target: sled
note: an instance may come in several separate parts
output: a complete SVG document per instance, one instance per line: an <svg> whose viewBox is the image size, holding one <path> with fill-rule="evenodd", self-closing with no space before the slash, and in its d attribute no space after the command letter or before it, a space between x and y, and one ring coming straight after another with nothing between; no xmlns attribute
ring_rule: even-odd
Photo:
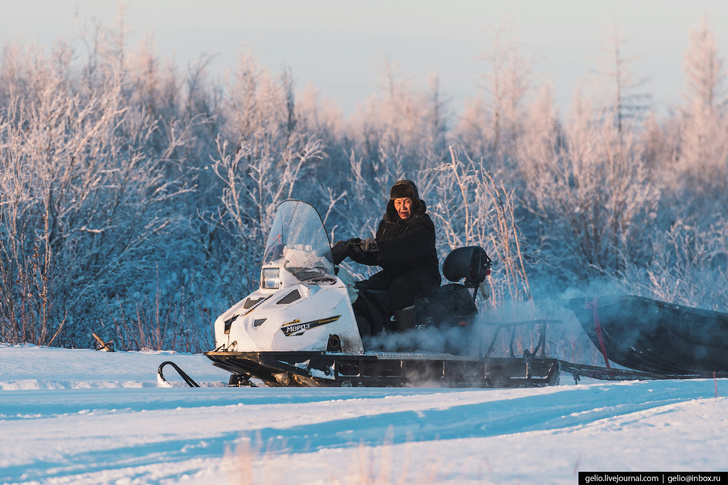
<svg viewBox="0 0 728 485"><path fill-rule="evenodd" d="M672 378L711 377L715 375L728 375L728 314L719 312L689 307L633 295L590 297L562 301L563 306L573 311L577 319L591 340L604 356L606 367L611 361L627 368L648 373L654 377Z"/></svg>
<svg viewBox="0 0 728 485"><path fill-rule="evenodd" d="M449 282L418 303L418 328L392 337L409 343L394 351L386 351L372 344L372 339L359 333L363 316L355 314L352 304L359 296L356 287L342 267L334 265L329 238L319 215L312 206L302 201L288 200L280 204L263 255L259 288L218 317L214 324L216 350L204 353L216 366L231 372L230 384L245 386L260 382L269 386L385 386L490 387L528 387L557 385L559 377L559 361L530 353L523 356L493 357L489 352L475 351L472 344L477 292L490 270L490 260L483 249L475 246L454 249L443 263L443 273ZM464 344L430 348L424 345L414 346L425 334L444 339L451 338L454 333ZM389 338L386 332L376 339Z"/></svg>

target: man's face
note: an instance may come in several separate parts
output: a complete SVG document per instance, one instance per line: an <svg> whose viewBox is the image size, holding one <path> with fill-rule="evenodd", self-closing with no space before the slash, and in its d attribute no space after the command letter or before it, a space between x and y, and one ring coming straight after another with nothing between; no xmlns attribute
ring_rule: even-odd
<svg viewBox="0 0 728 485"><path fill-rule="evenodd" d="M396 198L394 201L394 206L399 216L403 220L407 220L411 215L411 209L412 201L408 196L403 198Z"/></svg>

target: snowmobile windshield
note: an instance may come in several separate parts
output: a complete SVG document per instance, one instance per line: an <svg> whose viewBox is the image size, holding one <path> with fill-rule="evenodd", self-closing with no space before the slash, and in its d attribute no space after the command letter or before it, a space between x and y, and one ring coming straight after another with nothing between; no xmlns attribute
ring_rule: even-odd
<svg viewBox="0 0 728 485"><path fill-rule="evenodd" d="M334 265L329 240L318 212L311 205L300 201L290 200L282 202L274 219L266 245L263 261L263 265L273 265L283 268L291 273L300 280L305 282L330 281L335 280Z"/></svg>

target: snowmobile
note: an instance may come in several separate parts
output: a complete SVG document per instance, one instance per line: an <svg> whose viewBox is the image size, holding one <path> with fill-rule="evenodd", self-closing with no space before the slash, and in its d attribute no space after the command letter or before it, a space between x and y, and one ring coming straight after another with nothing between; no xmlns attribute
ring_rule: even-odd
<svg viewBox="0 0 728 485"><path fill-rule="evenodd" d="M299 200L287 200L280 204L265 247L261 268L259 288L219 316L214 324L216 350L204 353L216 366L231 372L230 385L254 385L261 382L268 386L413 386L470 387L521 387L555 385L559 378L559 361L528 353L522 357L493 357L480 346L473 345L478 311L475 302L478 292L490 271L491 261L483 249L476 246L455 248L443 262L443 274L449 282L416 303L418 327L398 335L389 328L380 335L370 336L361 330L371 327L366 321L372 314L354 313L362 304L352 305L360 298L376 299L376 294L361 292L352 277L342 266L334 264L331 245L322 220L313 206ZM448 347L440 344L454 333L462 337L457 341L468 343ZM391 348L381 342L398 342ZM419 338L424 335L436 336L428 340Z"/></svg>

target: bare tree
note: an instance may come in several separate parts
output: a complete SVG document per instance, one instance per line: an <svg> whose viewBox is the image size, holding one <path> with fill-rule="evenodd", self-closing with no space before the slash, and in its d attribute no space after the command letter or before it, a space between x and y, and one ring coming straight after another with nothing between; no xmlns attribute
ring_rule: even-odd
<svg viewBox="0 0 728 485"><path fill-rule="evenodd" d="M639 58L635 57L628 58L624 56L626 41L619 33L617 25L615 20L612 30L606 39L605 58L600 74L603 80L605 95L604 112L609 115L615 124L619 135L629 130L625 123L638 123L649 109L649 96L645 90L646 80L637 76L632 67Z"/></svg>
<svg viewBox="0 0 728 485"><path fill-rule="evenodd" d="M690 33L690 46L684 57L684 68L687 83L686 98L689 103L697 102L702 108L712 110L718 107L723 101L723 84L725 80L725 74L723 62L718 53L718 47L711 27L706 17L703 17L699 25L692 29Z"/></svg>

